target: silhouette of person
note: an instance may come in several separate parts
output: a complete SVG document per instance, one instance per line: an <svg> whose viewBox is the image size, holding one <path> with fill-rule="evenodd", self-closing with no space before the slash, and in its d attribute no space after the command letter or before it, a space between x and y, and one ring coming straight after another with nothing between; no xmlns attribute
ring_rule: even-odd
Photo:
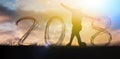
<svg viewBox="0 0 120 59"><path fill-rule="evenodd" d="M67 46L71 46L71 44L75 36L76 36L79 44L79 46L86 46L86 43L82 42L81 39L79 32L82 30L82 26L81 23L82 17L85 17L83 16L94 19L91 17L83 15L81 11L79 10L74 9L65 5L62 3L61 4L62 8L63 7L71 12L72 12L72 26L73 24L72 28L72 32L71 36L70 41L67 45Z"/></svg>

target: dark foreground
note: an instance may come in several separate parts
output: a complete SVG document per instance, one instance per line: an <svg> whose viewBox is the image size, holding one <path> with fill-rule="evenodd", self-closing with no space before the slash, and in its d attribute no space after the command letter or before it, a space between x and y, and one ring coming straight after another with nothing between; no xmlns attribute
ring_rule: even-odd
<svg viewBox="0 0 120 59"><path fill-rule="evenodd" d="M0 55L1 53L0 58L1 59L1 58L6 59L103 59L107 58L106 59L110 58L114 59L118 58L116 59L120 58L120 47L70 47L60 46L52 47L36 46L13 46L15 47L7 46L0 46Z"/></svg>

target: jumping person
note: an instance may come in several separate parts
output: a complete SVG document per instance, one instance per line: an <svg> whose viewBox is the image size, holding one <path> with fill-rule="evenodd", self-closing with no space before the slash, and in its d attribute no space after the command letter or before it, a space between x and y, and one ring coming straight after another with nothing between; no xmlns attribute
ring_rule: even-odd
<svg viewBox="0 0 120 59"><path fill-rule="evenodd" d="M86 46L86 43L82 42L81 39L79 32L82 30L82 26L81 23L82 17L88 17L94 19L91 17L83 15L81 11L80 10L76 10L61 3L61 6L70 11L71 13L72 11L72 26L73 24L72 28L72 32L71 36L70 41L67 45L67 46L71 46L72 40L73 42L73 39L76 35L79 45L82 46Z"/></svg>

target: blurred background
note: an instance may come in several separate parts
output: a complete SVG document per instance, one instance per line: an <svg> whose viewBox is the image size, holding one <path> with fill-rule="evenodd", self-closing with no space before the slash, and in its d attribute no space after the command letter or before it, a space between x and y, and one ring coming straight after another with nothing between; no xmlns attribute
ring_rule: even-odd
<svg viewBox="0 0 120 59"><path fill-rule="evenodd" d="M111 26L105 30L110 32L112 36L112 40L110 44L110 46L119 46L120 40L120 19L120 0L0 0L0 44L3 45L8 45L13 44L11 45L16 45L19 39L28 29L32 23L31 24L31 21L24 20L26 21L21 21L17 27L15 24L15 22L19 19L23 17L29 16L33 17L38 21L38 25L37 26L28 37L25 41L24 43L28 43L29 44L34 43L38 43L38 45L45 45L44 38L45 33L45 29L47 22L51 16L59 16L63 18L66 28L66 32L64 40L62 44L63 46L67 44L69 42L71 34L72 26L71 19L72 13L69 11L63 8L60 4L63 3L68 6L72 7L73 9L77 9L81 11L83 13L87 15L92 17L107 16L111 19L111 24L106 24L108 20L109 19L102 19L106 22L98 22L96 25L100 27L104 27L108 25ZM87 43L87 45L91 45L90 40L91 36L98 32L98 31L93 28L92 27L91 22L92 24L92 19L87 18L83 17L82 20L82 25L83 27L81 32L80 33L82 41ZM56 23L50 26L51 29L53 29L49 31L52 31L50 32L52 39L53 42L57 40L58 40L59 37L60 36L55 34L61 34L59 31L62 30L61 27L57 27L62 24L58 21L57 25ZM107 42L108 40L107 36L108 36L105 32L104 35L100 35L95 39L95 43L98 44L103 44ZM74 46L78 46L77 40L75 37L74 40L72 44ZM54 29L56 31L53 35L52 32ZM58 32L57 30L58 29Z"/></svg>

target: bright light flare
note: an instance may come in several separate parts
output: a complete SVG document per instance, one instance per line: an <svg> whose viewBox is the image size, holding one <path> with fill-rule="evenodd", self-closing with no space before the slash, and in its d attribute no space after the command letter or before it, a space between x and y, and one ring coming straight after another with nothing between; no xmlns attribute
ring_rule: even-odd
<svg viewBox="0 0 120 59"><path fill-rule="evenodd" d="M101 14L103 12L105 3L106 3L106 0L68 0L70 1L67 0L62 2L65 4L69 4L67 5L70 6L76 9L81 9L83 13L91 15Z"/></svg>

